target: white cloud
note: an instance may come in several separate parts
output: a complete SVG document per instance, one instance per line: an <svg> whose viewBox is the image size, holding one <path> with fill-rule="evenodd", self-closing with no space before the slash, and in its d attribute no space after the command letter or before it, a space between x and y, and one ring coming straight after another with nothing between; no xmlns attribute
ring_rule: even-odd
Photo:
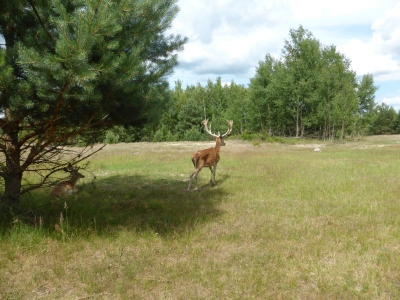
<svg viewBox="0 0 400 300"><path fill-rule="evenodd" d="M343 39L333 34L334 43L339 51L352 61L351 67L359 75L363 75L368 73L373 74L377 81L400 80L400 2L390 1L386 3L390 8L382 12L382 6L383 2L377 1L355 1L339 0L332 6L332 2L312 0L307 0L299 2L293 0L292 9L299 9L300 13L297 14L299 19L305 18L309 20L314 20L315 26L323 29L317 29L322 36L329 34L325 27L335 20L348 25L347 32L345 30L340 32L345 38ZM360 32L357 32L357 24L364 24L362 23L370 24L371 36L359 36ZM307 13L304 9L304 6L311 5L316 9ZM379 18L375 14L377 9L381 14ZM317 35L316 39L321 39ZM342 9L345 5L346 9Z"/></svg>
<svg viewBox="0 0 400 300"><path fill-rule="evenodd" d="M377 67L373 74L376 75L376 79L381 81L396 80L400 80L400 1L394 7L386 11L383 16L375 20L372 25L373 35L371 39L371 47L373 52L365 60L367 64L370 60Z"/></svg>
<svg viewBox="0 0 400 300"><path fill-rule="evenodd" d="M318 25L337 24L337 25L342 24L343 25L368 23L375 16L377 12L381 11L383 6L384 7L390 8L397 1L387 1L371 0L367 1L363 0L354 0L350 1L346 0L326 1L314 0L304 0L300 1L296 0L288 0L294 18L300 21L307 20L307 21L312 20L318 21Z"/></svg>
<svg viewBox="0 0 400 300"><path fill-rule="evenodd" d="M393 107L397 112L400 111L400 96L395 97L387 98L386 97L382 99L382 102L388 105Z"/></svg>
<svg viewBox="0 0 400 300"><path fill-rule="evenodd" d="M352 39L345 45L338 46L337 49L352 61L351 65L358 75L373 74L377 80L384 80L393 79L400 80L399 67L398 63L393 58L391 54L383 54L378 52L376 46L370 42L366 43L360 40Z"/></svg>
<svg viewBox="0 0 400 300"><path fill-rule="evenodd" d="M298 28L300 24L309 31L324 45L336 45L338 50L352 61L351 68L361 75L372 72L376 82L400 82L400 2L396 0L338 0L334 1L306 0L249 0L245 1L229 0L179 0L178 4L181 10L174 22L171 32L187 36L189 40L183 52L179 54L180 65L176 70L171 82L179 79L185 84L205 83L208 79L213 80L219 75L225 83L234 80L238 84L248 84L259 62L264 59L267 53L279 58L285 39L289 39L289 30ZM387 100L397 96L392 94L386 94ZM385 96L384 91L380 89L380 93L381 101Z"/></svg>
<svg viewBox="0 0 400 300"><path fill-rule="evenodd" d="M397 58L400 58L400 1L394 7L386 12L383 17L376 20L372 25L372 29L374 30L373 41L377 48L383 53L392 53L394 52L397 56Z"/></svg>
<svg viewBox="0 0 400 300"><path fill-rule="evenodd" d="M203 74L210 74L209 79L214 79L218 76L233 74L225 81L238 80L242 83L247 83L250 77L254 76L254 69L260 60L264 58L267 53L271 52L278 53L283 42L282 36L288 33L275 28L275 24L281 21L288 8L285 3L278 1L263 1L251 0L244 2L238 2L234 0L218 1L190 1L180 2L181 11L176 20L171 31L188 37L189 41L185 47L184 52L179 54L180 68L191 68L193 75L197 74L204 79ZM180 71L176 70L175 79ZM184 83L186 78L180 78Z"/></svg>

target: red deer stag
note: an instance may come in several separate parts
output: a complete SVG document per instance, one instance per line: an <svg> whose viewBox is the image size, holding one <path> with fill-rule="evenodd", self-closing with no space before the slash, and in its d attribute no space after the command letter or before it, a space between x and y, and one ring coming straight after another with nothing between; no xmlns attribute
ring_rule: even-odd
<svg viewBox="0 0 400 300"><path fill-rule="evenodd" d="M191 159L196 170L191 174L189 181L189 185L187 191L191 191L191 184L193 179L195 178L198 191L200 191L197 182L198 173L202 170L203 167L208 167L211 171L211 175L210 184L215 186L215 176L216 172L217 164L220 159L219 152L221 146L225 146L224 138L231 133L233 124L232 120L228 121L228 129L225 134L221 135L218 132L218 135L211 132L211 125L209 130L207 124L208 120L206 118L202 123L204 126L207 133L211 136L216 139L216 144L214 148L205 149L200 151L195 152L192 156Z"/></svg>
<svg viewBox="0 0 400 300"><path fill-rule="evenodd" d="M64 168L63 171L71 173L71 179L67 181L63 181L55 185L52 190L51 193L52 196L59 197L67 196L78 191L75 187L76 184L79 178L84 178L85 176L78 172L79 168L73 168L71 164L69 164L68 167Z"/></svg>

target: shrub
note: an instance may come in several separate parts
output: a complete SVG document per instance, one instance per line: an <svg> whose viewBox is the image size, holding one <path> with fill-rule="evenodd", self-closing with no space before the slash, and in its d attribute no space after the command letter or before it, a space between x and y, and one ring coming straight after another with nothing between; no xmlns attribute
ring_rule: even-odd
<svg viewBox="0 0 400 300"><path fill-rule="evenodd" d="M246 141L250 141L256 139L260 139L260 135L256 133L249 133L248 131L244 131L241 136L241 139Z"/></svg>
<svg viewBox="0 0 400 300"><path fill-rule="evenodd" d="M107 144L114 144L119 142L119 135L112 130L108 130L105 135L104 143Z"/></svg>
<svg viewBox="0 0 400 300"><path fill-rule="evenodd" d="M165 139L162 128L161 128L157 130L153 137L153 142L161 142L165 141Z"/></svg>
<svg viewBox="0 0 400 300"><path fill-rule="evenodd" d="M168 130L165 136L165 141L171 142L174 141L179 141L179 135L177 134L172 134L171 131Z"/></svg>
<svg viewBox="0 0 400 300"><path fill-rule="evenodd" d="M189 141L201 141L202 139L202 135L199 129L195 127L192 127L192 128L185 132L184 135L184 140Z"/></svg>

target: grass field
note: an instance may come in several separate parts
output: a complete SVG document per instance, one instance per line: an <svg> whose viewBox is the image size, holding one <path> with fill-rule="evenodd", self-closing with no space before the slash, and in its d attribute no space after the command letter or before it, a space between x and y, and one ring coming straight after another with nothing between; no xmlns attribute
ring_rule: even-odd
<svg viewBox="0 0 400 300"><path fill-rule="evenodd" d="M228 140L226 147L221 148L221 160L218 166L216 187L209 187L210 172L206 168L198 175L202 191L186 192L189 174L194 171L190 160L191 152L213 146L213 143L143 143L110 145L93 157L85 179L78 183L79 192L75 195L53 203L47 190L38 192L22 200L22 206L28 213L18 216L8 228L3 228L0 235L0 299L376 299L400 299L400 136L381 136L343 143L291 141L286 144L257 143ZM322 152L313 152L317 146Z"/></svg>

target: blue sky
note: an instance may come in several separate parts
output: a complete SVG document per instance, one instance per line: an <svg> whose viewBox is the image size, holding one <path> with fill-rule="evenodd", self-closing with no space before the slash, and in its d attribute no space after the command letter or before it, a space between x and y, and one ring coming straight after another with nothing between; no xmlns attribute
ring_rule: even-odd
<svg viewBox="0 0 400 300"><path fill-rule="evenodd" d="M374 76L375 84L380 87L376 94L376 102L391 105L398 111L400 110L400 1L386 0L341 0L331 1L309 0L193 0L178 0L180 11L171 28L171 33L180 34L189 38L183 52L179 53L179 65L170 79L172 87L177 80L181 80L184 86L188 85L205 84L208 79L214 81L218 76L226 83L233 82L246 85L255 74L255 69L267 53L279 59L285 39L289 39L289 29L296 29L301 25L308 30L324 45L335 45L339 51L352 61L351 68L360 76L368 73Z"/></svg>

